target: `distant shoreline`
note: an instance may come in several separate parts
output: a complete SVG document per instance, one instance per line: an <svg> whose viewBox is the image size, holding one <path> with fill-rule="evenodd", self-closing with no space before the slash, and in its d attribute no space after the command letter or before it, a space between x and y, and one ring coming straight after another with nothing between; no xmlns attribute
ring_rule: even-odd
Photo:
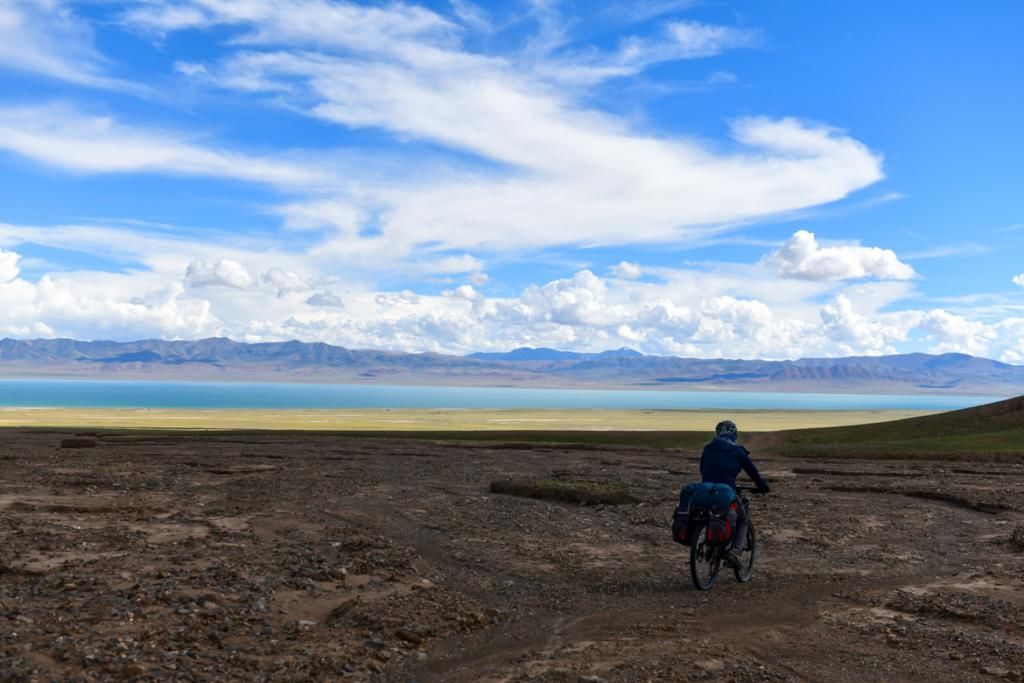
<svg viewBox="0 0 1024 683"><path fill-rule="evenodd" d="M745 432L759 432L876 423L939 413L933 410L733 410L711 409L689 410L569 410L377 409L287 410L111 408L56 409L52 408L0 408L0 427L43 427L85 429L305 430L322 431L566 431L712 431L716 420L722 416L731 416Z"/></svg>

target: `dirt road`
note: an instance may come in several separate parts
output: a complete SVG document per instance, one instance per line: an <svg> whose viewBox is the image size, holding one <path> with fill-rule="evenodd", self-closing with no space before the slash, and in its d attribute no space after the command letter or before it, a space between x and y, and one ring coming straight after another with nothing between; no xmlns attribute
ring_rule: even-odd
<svg viewBox="0 0 1024 683"><path fill-rule="evenodd" d="M61 432L4 431L0 447L0 681L139 680L637 681L686 680L785 681L1024 681L1024 531L1024 503L1024 466L1004 463L759 458L775 493L752 504L761 547L755 579L744 586L725 575L711 593L697 593L685 574L684 549L671 541L668 523L679 487L696 476L696 451L439 444L312 434L107 435L93 449L61 449ZM579 506L488 493L491 480L526 475L626 484L644 501L641 505Z"/></svg>

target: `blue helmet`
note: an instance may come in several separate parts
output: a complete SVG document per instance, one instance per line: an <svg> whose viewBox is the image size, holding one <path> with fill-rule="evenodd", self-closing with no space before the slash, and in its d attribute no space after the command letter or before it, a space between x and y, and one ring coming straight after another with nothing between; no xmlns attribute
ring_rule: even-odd
<svg viewBox="0 0 1024 683"><path fill-rule="evenodd" d="M730 439L731 440L735 440L737 436L738 432L736 424L730 420L723 420L717 424L715 430L716 436Z"/></svg>

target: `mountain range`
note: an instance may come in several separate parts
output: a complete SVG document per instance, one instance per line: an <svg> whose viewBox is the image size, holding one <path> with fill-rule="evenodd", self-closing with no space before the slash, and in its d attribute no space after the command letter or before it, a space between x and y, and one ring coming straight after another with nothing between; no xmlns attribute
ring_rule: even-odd
<svg viewBox="0 0 1024 683"><path fill-rule="evenodd" d="M485 386L728 389L783 391L1018 394L1024 392L1024 367L953 352L937 355L918 353L871 357L819 358L780 361L725 359L701 359L646 355L627 348L597 353L580 353L541 348L522 348L502 353L475 353L467 356L348 349L323 343L288 342L242 343L221 337L191 341L144 340L131 342L81 341L66 339L0 340L0 377L69 377L123 379L254 380Z"/></svg>

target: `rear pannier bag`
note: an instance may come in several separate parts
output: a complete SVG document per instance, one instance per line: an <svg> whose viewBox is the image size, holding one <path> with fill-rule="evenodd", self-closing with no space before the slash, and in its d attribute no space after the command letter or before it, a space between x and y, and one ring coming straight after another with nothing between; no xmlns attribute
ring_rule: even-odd
<svg viewBox="0 0 1024 683"><path fill-rule="evenodd" d="M674 540L685 545L691 545L691 533L688 513L685 509L681 511L677 509L674 513L672 531Z"/></svg>
<svg viewBox="0 0 1024 683"><path fill-rule="evenodd" d="M709 543L722 545L730 541L735 530L737 515L737 505L735 502L723 511L718 511L710 517L708 524L707 539Z"/></svg>
<svg viewBox="0 0 1024 683"><path fill-rule="evenodd" d="M736 522L736 493L730 486L722 484L692 483L684 486L680 493L679 502L674 512L672 529L674 541L691 546L694 529L691 521L693 508L707 508L710 514L707 537L710 542L720 544L727 542L731 538Z"/></svg>

